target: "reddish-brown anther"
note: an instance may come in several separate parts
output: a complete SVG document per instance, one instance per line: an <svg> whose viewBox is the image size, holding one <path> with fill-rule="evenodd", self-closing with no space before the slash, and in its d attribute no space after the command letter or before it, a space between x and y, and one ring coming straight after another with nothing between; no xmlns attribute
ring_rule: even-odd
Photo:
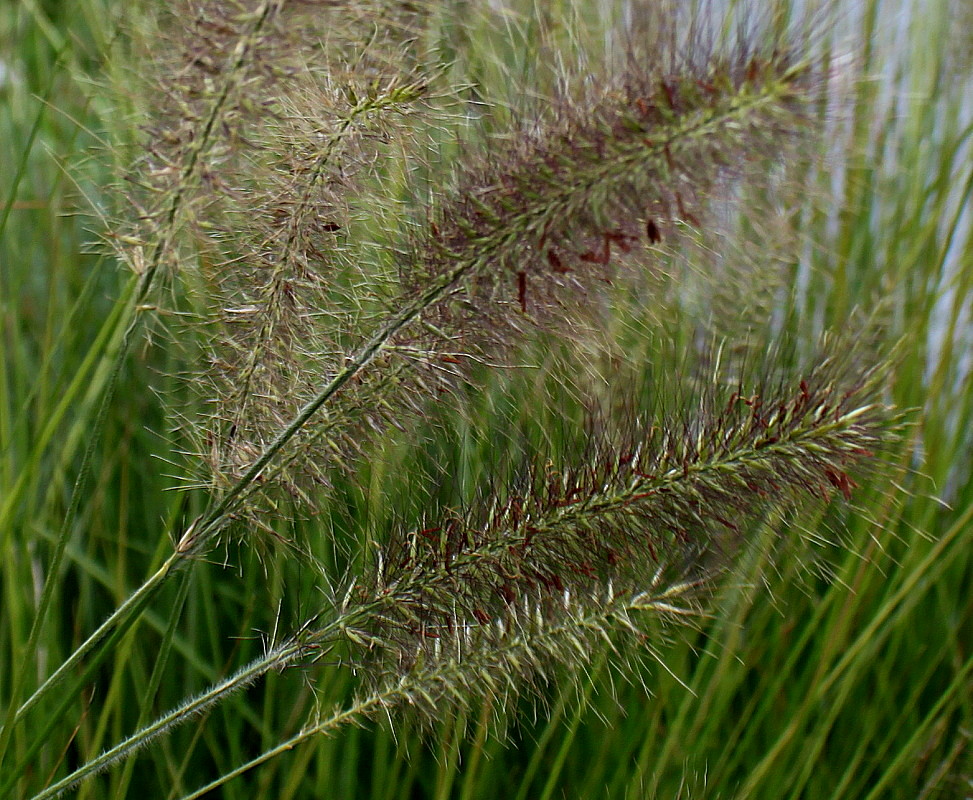
<svg viewBox="0 0 973 800"><path fill-rule="evenodd" d="M657 244L661 242L661 233L654 220L651 217L646 220L646 232L648 240L652 244Z"/></svg>
<svg viewBox="0 0 973 800"><path fill-rule="evenodd" d="M676 109L678 97L674 88L668 80L664 79L659 83L665 95L670 108Z"/></svg>
<svg viewBox="0 0 973 800"><path fill-rule="evenodd" d="M566 273L571 272L571 268L564 265L561 258L555 250L549 249L547 252L547 260L552 269L556 273Z"/></svg>
<svg viewBox="0 0 973 800"><path fill-rule="evenodd" d="M580 255L580 260L590 263L605 265L609 263L610 257L610 244L607 237L603 237L601 246L598 253L590 250Z"/></svg>
<svg viewBox="0 0 973 800"><path fill-rule="evenodd" d="M850 500L852 495L852 491L857 485L845 472L827 467L824 471L825 475L833 486L840 491L846 500Z"/></svg>
<svg viewBox="0 0 973 800"><path fill-rule="evenodd" d="M632 249L631 241L635 241L635 237L629 235L619 230L609 231L604 234L606 240L618 246L623 253L629 253Z"/></svg>

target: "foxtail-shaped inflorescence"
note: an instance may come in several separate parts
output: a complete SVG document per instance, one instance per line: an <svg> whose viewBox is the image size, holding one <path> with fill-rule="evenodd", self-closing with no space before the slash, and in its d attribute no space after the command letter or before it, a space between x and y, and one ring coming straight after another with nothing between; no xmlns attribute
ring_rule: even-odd
<svg viewBox="0 0 973 800"><path fill-rule="evenodd" d="M403 674L416 667L485 650L504 651L506 637L523 635L526 624L559 625L577 612L586 618L603 604L638 605L636 598L678 597L681 604L697 603L765 519L791 514L806 503L828 501L834 494L850 500L856 471L867 468L890 438L889 411L878 399L879 375L844 375L827 358L792 381L745 386L742 381L704 390L682 411L628 418L624 433L603 431L576 463L539 465L509 489L484 498L484 504L393 536L376 557L370 576L349 587L339 615L348 619L347 638L363 647L362 658L379 661L368 672ZM573 662L575 646L566 634L561 661ZM611 627L575 631L582 637Z"/></svg>
<svg viewBox="0 0 973 800"><path fill-rule="evenodd" d="M437 399L476 388L487 364L511 365L542 332L577 341L605 333L625 286L650 278L661 290L646 301L662 306L678 293L667 259L692 235L715 224L710 208L735 186L780 163L810 122L818 71L803 42L769 34L761 46L703 47L681 58L634 55L598 90L560 93L546 113L480 145L458 144L464 158L431 199L392 231L364 206L403 191L392 156L429 159L423 136L449 118L452 90L416 44L426 5L374 2L367 9L398 8L397 24L381 35L353 3L290 4L277 0L243 12L234 3L186 4L198 38L182 39L185 82L174 81L155 130L160 146L148 149L136 263L153 273L174 262L197 291L189 303L207 364L191 376L205 403L203 415L186 419L205 469L197 481L211 493L208 509L179 537L172 557L66 662L71 669L138 614L171 576L211 550L231 520L258 519L273 530L276 515L308 509L339 472L354 476L374 432L409 428ZM684 356L688 374L673 375L651 408L623 402L589 414L586 443L561 459L534 451L518 480L486 486L461 512L428 512L424 525L395 529L352 558L346 574L321 576L328 602L293 635L270 645L266 655L150 724L40 795L50 796L111 765L270 672L294 665L350 664L366 680L353 705L316 721L245 768L311 736L406 704L431 714L488 697L500 707L526 685L586 664L600 641L617 648L626 633L651 655L650 624L690 619L757 529L835 496L847 500L894 430L893 413L882 404L882 376L827 339L809 368L744 367L694 339ZM334 27L334 48L299 33L301 21ZM668 330L647 328L651 353ZM625 397L630 387L609 383L607 393Z"/></svg>
<svg viewBox="0 0 973 800"><path fill-rule="evenodd" d="M407 116L445 113L437 95L437 73L411 55L412 70L371 63L365 83L355 71L343 71L291 31L277 37L284 15L263 39L267 64L244 82L266 102L235 105L225 140L214 148L224 163L207 171L209 191L196 197L196 228L200 238L209 368L190 378L204 392L205 416L187 422L210 473L197 481L233 498L235 513L261 506L255 497L276 486L302 507L362 448L370 433L408 424L429 399L470 376L471 362L506 362L539 326L578 336L603 324L615 285L628 274L666 281L661 247L678 239L680 230L706 225L710 192L759 162L778 159L805 126L816 77L797 41L732 53L712 46L679 60L633 56L624 72L581 99L557 98L545 118L485 142L461 165L452 188L433 200L403 246L395 232L360 231L381 239L364 247L348 238L356 232L356 192L386 177L382 159L394 146L416 158L424 157ZM318 11L349 36L361 27L359 17L331 5ZM187 70L198 77L217 57L187 47ZM175 130L162 129L157 139L173 138L194 119L180 118ZM208 86L204 76L186 85L192 100ZM374 263L374 249L385 246L390 266ZM303 73L282 74L314 56Z"/></svg>
<svg viewBox="0 0 973 800"><path fill-rule="evenodd" d="M555 298L560 307L579 305L590 289L611 281L620 262L651 269L653 248L674 234L676 223L703 226L710 192L717 183L764 159L776 159L805 123L814 80L814 68L789 49L777 49L765 55L751 54L739 63L717 53L699 62L686 62L678 73L664 73L654 63L632 64L630 71L596 97L578 105L564 104L549 124L519 133L509 145L490 152L483 167L462 174L457 192L432 212L427 235L417 246L417 259L407 275L419 285L437 280L462 289L462 301L476 304L480 313L496 319L498 303L509 319L541 310Z"/></svg>
<svg viewBox="0 0 973 800"><path fill-rule="evenodd" d="M717 363L713 383L699 386L679 409L632 412L626 420L591 421L600 432L560 468L548 459L502 492L492 491L463 513L452 513L422 528L393 531L364 569L328 591L333 600L293 635L272 646L265 655L156 720L39 797L49 797L133 754L155 739L246 688L268 672L302 664L333 663L337 654L363 678L363 687L349 706L309 723L295 738L253 761L251 767L302 740L406 706L424 720L440 718L444 711L488 699L499 714L527 686L541 684L553 674L576 676L605 647L620 661L658 657L659 629L692 624L705 610L705 600L739 550L757 540L761 525L778 526L782 545L793 545L801 533L784 535L782 521L807 505L827 503L834 495L849 501L858 478L869 473L896 431L895 415L881 403L882 371L857 371L832 356L837 343L825 342L816 365L774 377L729 380L739 367Z"/></svg>

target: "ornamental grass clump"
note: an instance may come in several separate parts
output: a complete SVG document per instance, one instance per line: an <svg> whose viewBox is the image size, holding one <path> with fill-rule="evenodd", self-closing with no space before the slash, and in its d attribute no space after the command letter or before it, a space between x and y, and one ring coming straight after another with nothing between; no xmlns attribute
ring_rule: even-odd
<svg viewBox="0 0 973 800"><path fill-rule="evenodd" d="M841 387L830 363L813 366L796 386L729 387L703 392L699 406L672 417L628 418L626 431L601 430L590 437L583 457L558 470L552 461L535 466L504 492L494 490L462 516L451 516L421 529L398 533L376 556L371 578L350 587L340 607L344 635L361 648L361 658L379 662L365 674L414 676L416 696L409 701L433 709L442 693L466 702L484 692L491 695L545 670L545 664L586 662L597 639L618 628L641 637L638 610L663 618L692 616L720 572L730 563L757 519L792 514L797 506L838 493L849 500L855 483L846 470L881 450L887 425L884 408L869 400L871 375ZM459 689L436 677L437 663L459 682Z"/></svg>
<svg viewBox="0 0 973 800"><path fill-rule="evenodd" d="M701 260L691 281L677 266L734 230L745 199L772 194L797 141L810 146L820 71L807 36L755 30L732 44L660 34L658 49L633 47L619 68L586 87L562 87L542 113L478 140L464 113L466 92L428 40L436 3L182 3L161 22L166 48L153 68L160 97L129 173L133 214L116 242L139 277L132 320L169 293L176 313L159 316L203 364L186 370L185 385L199 400L173 412L187 447L185 481L208 493L205 511L173 535L173 549L161 567L48 678L7 724L23 722L42 698L73 698L122 632L142 616L164 586L225 543L289 542L316 575L319 606L269 642L263 655L33 795L53 798L279 669L352 670L361 687L348 706L309 715L305 727L192 796L197 796L314 735L409 707L426 719L488 698L500 717L518 692L561 674L583 681L585 665L605 646L622 661L645 654L664 661L655 627L692 623L738 555L772 527L783 546L800 538L799 514L809 505L850 499L857 482L873 468L895 425L882 400L882 373L863 351L820 336L812 358L789 357L771 322L748 319L753 284L782 287L776 265L753 253L724 274L708 276ZM339 555L329 567L312 557L313 543L290 541L283 519L300 517L321 537L339 493L366 475L389 441L424 446L416 431L433 418L474 421L476 395L521 391L526 386L553 386L538 404L578 401L580 424L547 450L507 430L508 453L483 466L496 472L456 508L429 503L419 523L406 519L333 543ZM738 308L700 309L707 280L715 296L738 298ZM677 375L652 367L651 355L679 350ZM436 164L435 152L457 152L456 165Z"/></svg>
<svg viewBox="0 0 973 800"><path fill-rule="evenodd" d="M403 117L425 115L426 122L450 115L449 88L438 88L435 67L416 63L412 73L360 66L360 72L328 71L320 79L310 64L296 77L273 34L267 69L286 73L264 89L268 111L255 119L242 108L228 116L242 120L212 146L213 165L191 215L202 241L205 315L213 320L206 358L211 367L196 380L212 410L208 422L189 421L217 493L230 492L245 474L251 484L268 448L276 453L273 475L261 471L261 485L278 484L305 503L307 484L327 484L336 459L360 448L363 431L382 429L452 381L463 378L470 359L501 361L534 326L560 320L559 331L573 331L609 299L603 289L625 264L644 274L653 249L674 235L677 225L700 225L700 202L714 186L789 145L805 124L814 73L793 47L724 54L699 50L676 64L638 60L581 101L558 100L542 122L529 122L461 162L451 190L437 193L403 242L386 230L382 263L374 264L374 245L347 241L355 226L350 202L357 185L388 180L380 153L399 148L407 158L422 159L422 132ZM156 141L177 141L187 121L180 117L152 135ZM268 25L306 25L300 7ZM257 104L256 88L241 78L247 105ZM182 178L157 190L162 198L182 190ZM188 69L206 71L194 58ZM372 42L360 56L367 65ZM377 357L381 370L365 369ZM317 414L324 404L336 411Z"/></svg>

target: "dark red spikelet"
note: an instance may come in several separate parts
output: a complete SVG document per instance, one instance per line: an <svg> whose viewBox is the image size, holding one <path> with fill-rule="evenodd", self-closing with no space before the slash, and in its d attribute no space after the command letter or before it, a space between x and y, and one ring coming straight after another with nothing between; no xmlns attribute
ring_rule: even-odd
<svg viewBox="0 0 973 800"><path fill-rule="evenodd" d="M641 117L646 118L656 111L656 106L643 98L638 98L634 101Z"/></svg>
<svg viewBox="0 0 973 800"><path fill-rule="evenodd" d="M824 472L827 479L834 487L840 491L846 500L850 501L852 497L852 490L858 486L844 471L830 468L825 468Z"/></svg>
<svg viewBox="0 0 973 800"><path fill-rule="evenodd" d="M619 230L608 231L604 234L605 238L613 244L617 245L620 250L624 253L628 253L632 250L630 240L634 241L636 237L632 237Z"/></svg>
<svg viewBox="0 0 973 800"><path fill-rule="evenodd" d="M527 277L525 271L522 270L517 272L518 292L518 297L523 313L527 313Z"/></svg>
<svg viewBox="0 0 973 800"><path fill-rule="evenodd" d="M597 253L591 250L587 251L578 257L584 262L603 265L608 264L610 259L610 244L609 239L606 235L602 241L602 245Z"/></svg>
<svg viewBox="0 0 973 800"><path fill-rule="evenodd" d="M677 99L676 91L672 84L667 80L663 79L660 84L670 108L676 109L677 105Z"/></svg>
<svg viewBox="0 0 973 800"><path fill-rule="evenodd" d="M696 228L700 228L701 224L699 219L687 209L683 202L681 195L677 191L676 196L677 206L681 218L695 226Z"/></svg>
<svg viewBox="0 0 973 800"><path fill-rule="evenodd" d="M746 78L749 83L754 83L760 75L763 66L757 58L752 58L747 66L746 73Z"/></svg>
<svg viewBox="0 0 973 800"><path fill-rule="evenodd" d="M571 271L570 267L565 267L557 252L550 248L547 252L547 259L550 266L555 273L563 274Z"/></svg>
<svg viewBox="0 0 973 800"><path fill-rule="evenodd" d="M661 242L662 237L659 229L655 222L652 218L648 218L646 222L646 232L648 240L652 244L657 244Z"/></svg>

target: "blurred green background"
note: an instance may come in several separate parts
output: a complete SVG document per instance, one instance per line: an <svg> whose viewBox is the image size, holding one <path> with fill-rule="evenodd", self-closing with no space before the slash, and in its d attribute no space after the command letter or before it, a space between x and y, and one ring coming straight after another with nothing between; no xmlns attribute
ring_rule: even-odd
<svg viewBox="0 0 973 800"><path fill-rule="evenodd" d="M743 558L699 626L657 644L661 666L634 676L597 656L582 698L551 685L541 711L526 697L517 723L495 732L488 707L444 721L422 735L407 718L352 728L300 747L221 787L215 798L538 798L957 798L973 796L973 551L971 547L973 423L971 294L973 259L971 126L973 122L973 5L957 0L835 3L835 36L819 43L829 57L833 96L848 90L851 102L830 117L831 171L815 176L828 203L807 203L795 223L807 249L792 278L800 287L785 323L809 340L856 308L875 310L887 345L902 342L893 370L894 404L912 411L905 439L892 455L895 478L860 488L852 507L800 522L844 543L821 548L822 570L808 577L800 554L770 566L759 547ZM172 546L163 533L198 514L203 497L176 487L182 447L165 407L191 403L178 379L193 347L168 340L163 311L130 355L98 440L89 437L120 337L123 299L131 276L104 253L113 234L115 160L139 134L121 88L138 58L127 51L125 32L142 10L109 0L7 1L0 8L0 696L7 707L13 675L27 663L30 690L145 578ZM14 793L36 791L64 765L92 755L133 730L139 717L164 710L259 653L277 618L297 620L315 595L298 559L280 559L269 569L249 547L227 547L194 572L160 687L153 692L150 678L177 590L166 591L100 670L93 691L72 705ZM180 797L295 732L315 706L309 678L326 703L342 701L355 686L341 669L279 673L79 791L84 798ZM516 107L527 88L548 82L537 42L558 43L565 60L603 45L603 27L625 16L627 4L509 0L503 16L454 0L440 4L434 31L453 54L456 81L469 80L487 101ZM361 485L346 485L327 512L331 532L384 523L388 506L421 490L401 477L432 457L462 479L442 489L442 504L460 503L482 468L490 431L534 412L507 398L485 404L469 428L421 453L391 439ZM53 605L34 653L25 648L55 538L68 513L71 534ZM79 507L69 512L71 487L89 445L92 475ZM28 750L37 731L29 725L13 734L11 763ZM321 533L320 517L285 523Z"/></svg>

